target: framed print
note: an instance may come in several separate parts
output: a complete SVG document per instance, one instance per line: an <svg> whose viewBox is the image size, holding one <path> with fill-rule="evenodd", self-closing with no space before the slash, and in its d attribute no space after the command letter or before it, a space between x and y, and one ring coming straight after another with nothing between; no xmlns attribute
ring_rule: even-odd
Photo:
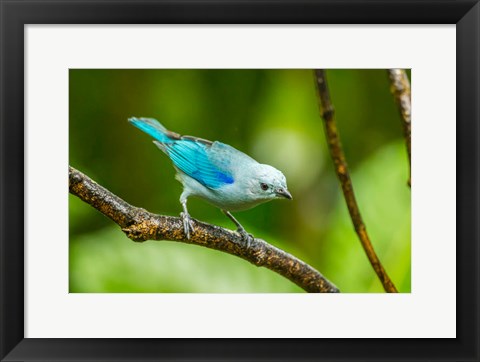
<svg viewBox="0 0 480 362"><path fill-rule="evenodd" d="M447 2L229 2L37 1L25 2L2 0L1 81L2 85L1 142L1 360L322 360L478 360L478 210L479 34L480 6L477 1Z"/></svg>

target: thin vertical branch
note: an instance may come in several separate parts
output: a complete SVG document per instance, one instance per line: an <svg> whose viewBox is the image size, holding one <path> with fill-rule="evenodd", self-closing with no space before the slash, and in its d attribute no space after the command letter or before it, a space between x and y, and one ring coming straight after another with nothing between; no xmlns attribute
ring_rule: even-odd
<svg viewBox="0 0 480 362"><path fill-rule="evenodd" d="M391 84L391 89L399 109L402 119L402 124L406 143L409 162L409 174L408 185L411 186L411 89L409 80L405 70L403 69L389 69L388 72Z"/></svg>
<svg viewBox="0 0 480 362"><path fill-rule="evenodd" d="M315 71L315 76L319 101L320 109L324 122L327 139L330 152L343 192L352 221L356 232L371 264L386 291L396 293L397 289L387 274L380 261L375 251L368 235L355 198L354 192L345 157L341 144L334 116L334 108L331 101L325 72L322 68Z"/></svg>

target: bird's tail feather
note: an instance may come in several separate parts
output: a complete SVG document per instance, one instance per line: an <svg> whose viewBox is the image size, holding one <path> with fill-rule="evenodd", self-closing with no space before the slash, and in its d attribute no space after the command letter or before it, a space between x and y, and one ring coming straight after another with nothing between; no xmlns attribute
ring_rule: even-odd
<svg viewBox="0 0 480 362"><path fill-rule="evenodd" d="M162 143L167 143L173 141L171 140L179 139L180 135L167 130L161 123L156 120L152 118L139 118L134 117L127 119L130 123L139 129L148 134L157 140Z"/></svg>

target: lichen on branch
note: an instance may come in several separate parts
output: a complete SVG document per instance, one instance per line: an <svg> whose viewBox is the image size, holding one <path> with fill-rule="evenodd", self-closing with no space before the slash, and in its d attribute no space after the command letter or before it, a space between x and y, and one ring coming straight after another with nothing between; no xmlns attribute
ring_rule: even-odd
<svg viewBox="0 0 480 362"><path fill-rule="evenodd" d="M411 186L411 90L410 83L406 71L403 69L388 69L388 73L391 84L391 91L397 104L402 120L402 124L409 162L409 174L408 185Z"/></svg>
<svg viewBox="0 0 480 362"><path fill-rule="evenodd" d="M79 171L69 165L69 192L93 207L119 225L128 238L137 242L142 242L148 240L167 240L197 245L221 251L242 258L257 266L267 268L279 274L293 282L308 292L339 293L338 288L329 281L319 272L301 260L261 239L254 238L248 245L237 233L229 230L192 219L194 230L189 239L184 235L182 218L157 215L129 204Z"/></svg>

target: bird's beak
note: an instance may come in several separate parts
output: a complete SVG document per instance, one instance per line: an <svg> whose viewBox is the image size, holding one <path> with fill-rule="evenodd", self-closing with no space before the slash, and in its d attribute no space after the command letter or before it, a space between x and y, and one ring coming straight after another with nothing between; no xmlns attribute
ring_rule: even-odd
<svg viewBox="0 0 480 362"><path fill-rule="evenodd" d="M288 190L284 189L280 189L276 191L277 196L279 196L287 199L292 200L292 196Z"/></svg>

